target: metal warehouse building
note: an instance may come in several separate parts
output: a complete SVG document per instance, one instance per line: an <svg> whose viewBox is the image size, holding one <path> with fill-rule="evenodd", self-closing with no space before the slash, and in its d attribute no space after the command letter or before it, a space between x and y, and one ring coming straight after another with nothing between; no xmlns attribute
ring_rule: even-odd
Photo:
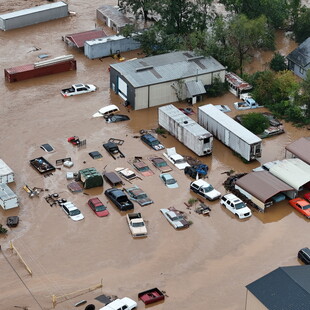
<svg viewBox="0 0 310 310"><path fill-rule="evenodd" d="M110 65L110 86L112 90L126 101L135 110L157 106L187 99L191 99L193 103L203 94L206 92L204 85L210 85L217 76L223 83L225 80L225 67L212 57L197 56L193 52L187 51L176 52L133 60Z"/></svg>
<svg viewBox="0 0 310 310"><path fill-rule="evenodd" d="M53 3L22 10L1 15L0 16L0 29L5 31L35 24L68 16L69 15L68 6L65 2L61 1Z"/></svg>
<svg viewBox="0 0 310 310"><path fill-rule="evenodd" d="M310 137L303 137L291 143L285 147L285 157L288 158L298 158L310 165Z"/></svg>

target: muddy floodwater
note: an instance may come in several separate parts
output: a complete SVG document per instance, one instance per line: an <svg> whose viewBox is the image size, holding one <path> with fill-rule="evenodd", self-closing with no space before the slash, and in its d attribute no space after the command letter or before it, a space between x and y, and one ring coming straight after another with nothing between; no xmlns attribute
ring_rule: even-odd
<svg viewBox="0 0 310 310"><path fill-rule="evenodd" d="M9 211L0 210L0 223L5 225L7 216L17 215L20 219L19 225L0 237L1 250L0 257L0 309L53 309L52 296L56 296L55 309L75 309L74 304L84 299L98 309L104 305L95 298L102 294L121 297L126 296L138 301L138 309L146 307L136 296L141 291L156 287L166 292L165 301L155 306L159 310L190 309L235 310L244 309L246 298L246 285L280 266L299 265L296 255L299 249L309 245L309 221L295 212L288 204L287 200L273 206L263 213L254 210L251 218L240 221L220 206L219 201L207 203L211 209L210 216L203 217L184 205L193 196L189 190L190 178L174 168L171 173L179 183L179 189L167 189L161 181L158 170L154 170L155 174L129 183L125 181L125 188L137 184L153 199L154 204L142 207L135 203L135 211L141 212L146 221L149 234L147 238L136 240L131 237L125 217L105 198L104 191L111 186L104 182L104 187L73 194L67 188L66 173L94 166L99 171L112 171L118 167L130 167L128 160L136 156L147 157L156 153L141 142L138 135L141 129L150 130L158 127L157 108L128 112L121 99L109 89L109 64L117 62L112 58L89 60L80 52L66 45L62 40L62 35L103 27L107 34L112 33L96 19L96 9L105 3L115 5L117 1L68 1L69 10L76 14L63 19L0 33L0 57L1 69L37 62L40 54L48 54L50 58L72 53L77 61L77 71L64 73L13 83L6 83L3 76L0 82L0 126L1 130L0 157L14 170L16 180L11 186L20 199L20 207ZM309 136L309 131L284 122L285 134L263 140L263 154L260 160L246 165L221 143L215 139L213 155L200 159L209 166L208 181L224 195L225 190L222 184L227 176L224 171L247 172L265 162L284 158L286 145L303 136ZM56 192L60 197L75 202L86 218L78 223L70 220L58 206L50 207L43 197ZM48 177L43 177L29 165L29 160L42 156L54 164L57 159L70 157L75 165L71 168L62 167ZM174 207L186 213L192 224L188 229L176 231L161 214L159 208ZM111 103L117 105L123 114L127 114L131 120L121 123L107 124L103 119L90 117L100 108ZM99 89L94 93L66 98L61 96L60 90L74 83L94 83ZM120 147L126 158L113 159L101 146L111 137L125 140ZM0 12L4 13L38 5L45 1L32 1L11 0L0 3ZM98 218L86 204L89 198L97 196L109 207L110 215L105 218ZM233 107L236 97L229 93L219 98L208 98L193 107L195 113L200 104L226 104L231 108L230 117L238 114ZM264 69L273 53L255 54L254 61L247 67L248 73ZM174 138L168 135L159 139L167 147L175 146L179 154L197 157ZM277 48L287 55L297 45L282 34L277 33ZM38 197L30 198L23 188L24 184L45 189ZM67 142L67 138L75 135L86 140L86 146L80 149ZM144 56L138 51L122 53L126 60ZM55 149L54 153L45 153L39 146L49 142ZM88 153L97 150L104 156L94 161ZM22 258L9 248L12 243ZM187 107L187 103L174 103L179 107ZM21 260L31 269L31 276ZM102 283L102 289L91 289Z"/></svg>

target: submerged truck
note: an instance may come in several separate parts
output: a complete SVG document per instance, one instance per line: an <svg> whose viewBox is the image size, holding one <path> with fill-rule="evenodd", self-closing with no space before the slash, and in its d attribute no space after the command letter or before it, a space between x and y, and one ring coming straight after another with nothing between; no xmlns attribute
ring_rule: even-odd
<svg viewBox="0 0 310 310"><path fill-rule="evenodd" d="M186 115L173 105L171 104L158 108L158 119L159 125L168 131L171 135L175 137L187 147L199 156L207 155L212 153L213 141L213 135L206 129L201 126L195 121Z"/></svg>
<svg viewBox="0 0 310 310"><path fill-rule="evenodd" d="M130 230L131 233L133 237L146 237L147 235L147 229L141 213L130 213L126 215L127 220Z"/></svg>
<svg viewBox="0 0 310 310"><path fill-rule="evenodd" d="M14 173L12 169L1 159L0 160L0 183L9 183L14 182Z"/></svg>
<svg viewBox="0 0 310 310"><path fill-rule="evenodd" d="M207 104L198 108L198 123L203 127L210 131L214 136L227 146L237 153L247 161L251 161L261 157L262 151L262 141L259 137L254 134L230 117L215 107L211 104Z"/></svg>

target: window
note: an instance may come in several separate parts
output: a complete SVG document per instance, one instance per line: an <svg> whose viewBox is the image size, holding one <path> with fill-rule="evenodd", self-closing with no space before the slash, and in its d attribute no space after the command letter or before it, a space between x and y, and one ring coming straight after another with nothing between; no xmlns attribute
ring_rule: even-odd
<svg viewBox="0 0 310 310"><path fill-rule="evenodd" d="M299 67L299 72L302 74L304 74L304 70L305 71L302 67Z"/></svg>

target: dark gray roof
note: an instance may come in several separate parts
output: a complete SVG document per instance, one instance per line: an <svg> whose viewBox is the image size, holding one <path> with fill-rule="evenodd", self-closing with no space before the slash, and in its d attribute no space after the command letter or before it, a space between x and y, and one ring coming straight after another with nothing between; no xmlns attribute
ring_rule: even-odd
<svg viewBox="0 0 310 310"><path fill-rule="evenodd" d="M302 67L306 67L309 63L310 65L310 37L307 39L301 44L293 51L287 56L287 60L288 59L294 63Z"/></svg>
<svg viewBox="0 0 310 310"><path fill-rule="evenodd" d="M204 74L225 70L225 67L212 57L197 56L193 52L183 51L179 51L170 53L132 60L127 61L110 65L110 67L115 69L121 74L135 87L141 87L149 85L157 84L169 81L173 81L190 77L195 77Z"/></svg>
<svg viewBox="0 0 310 310"><path fill-rule="evenodd" d="M247 174L236 181L236 184L248 192L261 201L265 202L272 197L277 194L281 192L286 191L293 190L293 188L276 177L267 171L259 171L253 172Z"/></svg>
<svg viewBox="0 0 310 310"><path fill-rule="evenodd" d="M303 266L298 266L280 267L257 280L247 285L246 288L269 310L310 310L310 265L305 265Z"/></svg>
<svg viewBox="0 0 310 310"><path fill-rule="evenodd" d="M308 137L303 137L291 143L284 148L287 150L305 162L310 165L310 138Z"/></svg>

